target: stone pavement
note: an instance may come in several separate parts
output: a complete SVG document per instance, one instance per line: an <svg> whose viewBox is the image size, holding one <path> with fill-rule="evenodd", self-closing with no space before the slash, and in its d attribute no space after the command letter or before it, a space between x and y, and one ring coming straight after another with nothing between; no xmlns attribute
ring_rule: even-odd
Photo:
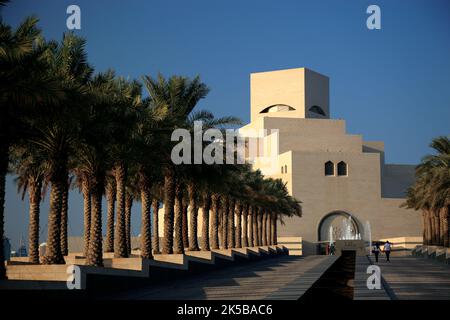
<svg viewBox="0 0 450 320"><path fill-rule="evenodd" d="M387 262L384 255L379 260L378 264L381 269L381 273L387 285L387 289L393 299L407 300L411 299L426 300L450 300L450 265L445 264L431 259L405 255L406 256L395 256L391 257L390 262Z"/></svg>
<svg viewBox="0 0 450 320"><path fill-rule="evenodd" d="M304 257L285 256L277 258L252 262L193 276L163 284L150 286L121 293L107 298L124 299L185 299L189 300L208 299L214 300L221 299L255 299L272 299L295 300L302 296L324 273L337 260L336 256L308 256ZM437 300L441 299L450 300L450 266L431 259L416 257L405 254L394 255L388 263L382 255L378 264L381 268L382 282L382 290L369 290L366 285L366 281L369 276L366 272L368 266L374 263L374 257L356 257L355 272L355 278L351 280L353 288L353 299L358 300L387 300L428 299Z"/></svg>
<svg viewBox="0 0 450 320"><path fill-rule="evenodd" d="M169 283L132 290L107 298L126 299L186 299L190 300L207 299L297 299L306 291L337 258L333 256L310 256L306 257L284 256L277 258L251 262L246 264L209 272L184 279L179 279Z"/></svg>
<svg viewBox="0 0 450 320"><path fill-rule="evenodd" d="M391 299L389 295L384 282L382 281L381 285L381 289L368 290L367 285L367 280L370 275L371 274L367 274L367 268L372 264L367 256L357 256L356 259L354 285L354 291L353 300L389 300Z"/></svg>

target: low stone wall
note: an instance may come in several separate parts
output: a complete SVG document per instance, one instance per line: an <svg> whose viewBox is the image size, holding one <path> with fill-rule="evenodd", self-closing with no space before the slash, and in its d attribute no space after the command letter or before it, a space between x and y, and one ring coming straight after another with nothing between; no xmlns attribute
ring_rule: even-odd
<svg viewBox="0 0 450 320"><path fill-rule="evenodd" d="M278 245L281 245L285 247L289 250L289 255L296 256L302 256L303 254L303 244L302 237L278 237L277 240Z"/></svg>
<svg viewBox="0 0 450 320"><path fill-rule="evenodd" d="M433 259L440 261L447 264L450 264L450 248L439 246L418 245L411 251L412 255L417 256Z"/></svg>
<svg viewBox="0 0 450 320"><path fill-rule="evenodd" d="M66 265L46 265L18 264L8 264L7 269L8 280L0 280L0 289L25 289L32 290L53 289L69 291L66 286L68 268L71 264L78 266L79 270L81 288L90 291L107 291L122 290L160 282L220 268L239 263L274 257L288 254L288 250L281 245L273 246L251 247L235 249L222 249L209 252L185 252L187 254L157 255L151 260L141 258L135 255L129 258L114 258L108 253L104 254L104 267L84 266L85 259L81 255L74 253L66 257Z"/></svg>
<svg viewBox="0 0 450 320"><path fill-rule="evenodd" d="M393 244L392 249L392 251L394 251L413 250L416 246L421 245L422 245L423 241L423 237L394 237L390 238L385 238L377 240L377 241L384 242L388 241L392 243Z"/></svg>

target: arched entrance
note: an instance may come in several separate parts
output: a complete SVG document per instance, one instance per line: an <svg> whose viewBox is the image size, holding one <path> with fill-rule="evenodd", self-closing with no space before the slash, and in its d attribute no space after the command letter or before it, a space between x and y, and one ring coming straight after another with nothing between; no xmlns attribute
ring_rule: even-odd
<svg viewBox="0 0 450 320"><path fill-rule="evenodd" d="M346 212L342 211L333 211L322 218L319 224L318 229L318 243L319 241L318 250L318 254L324 254L328 252L328 245L335 242L337 240L352 239L356 239L361 238L361 235L358 224L356 220L353 216Z"/></svg>

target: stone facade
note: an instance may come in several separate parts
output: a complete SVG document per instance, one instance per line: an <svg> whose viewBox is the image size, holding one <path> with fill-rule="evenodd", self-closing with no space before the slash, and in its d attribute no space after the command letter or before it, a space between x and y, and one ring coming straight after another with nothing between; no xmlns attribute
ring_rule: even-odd
<svg viewBox="0 0 450 320"><path fill-rule="evenodd" d="M387 239L391 237L409 237L422 235L421 216L419 212L398 208L404 200L405 191L414 180L414 166L408 165L388 164L384 162L384 142L364 141L361 135L346 134L345 120L330 119L329 90L329 81L327 77L305 68L256 73L251 75L251 122L241 129L244 134L250 130L267 129L267 136L258 140L259 146L253 167L259 169L267 176L283 179L287 184L290 193L302 202L303 216L285 219L279 226L279 237L303 237L303 254L316 254L320 249L320 242L325 243L331 237L336 239L342 236L342 220L351 219L352 236L368 239L370 230L372 239ZM274 145L273 135L271 129L278 129L278 146Z"/></svg>

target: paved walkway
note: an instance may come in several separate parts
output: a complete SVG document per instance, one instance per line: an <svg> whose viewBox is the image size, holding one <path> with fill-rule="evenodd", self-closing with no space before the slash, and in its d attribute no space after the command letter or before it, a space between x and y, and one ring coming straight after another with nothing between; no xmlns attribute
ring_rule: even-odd
<svg viewBox="0 0 450 320"><path fill-rule="evenodd" d="M360 256L356 257L354 285L354 292L353 296L354 300L389 300L391 299L385 286L385 284L382 280L381 289L368 290L367 285L367 279L371 275L367 274L367 269L371 264L367 256Z"/></svg>
<svg viewBox="0 0 450 320"><path fill-rule="evenodd" d="M438 300L450 300L450 266L434 260L430 259L411 256L396 256L392 257L390 262L386 262L385 257L381 256L378 264L381 269L381 273L387 285L387 289L393 299L398 299L402 300L409 299L418 299L423 300L427 299Z"/></svg>
<svg viewBox="0 0 450 320"><path fill-rule="evenodd" d="M331 264L335 261L336 257L324 256L311 256L305 257L283 256L283 257L248 263L189 277L168 283L129 291L112 297L120 299L156 299L160 300L169 299L188 299L192 300L205 299L298 299L306 289L310 287Z"/></svg>

